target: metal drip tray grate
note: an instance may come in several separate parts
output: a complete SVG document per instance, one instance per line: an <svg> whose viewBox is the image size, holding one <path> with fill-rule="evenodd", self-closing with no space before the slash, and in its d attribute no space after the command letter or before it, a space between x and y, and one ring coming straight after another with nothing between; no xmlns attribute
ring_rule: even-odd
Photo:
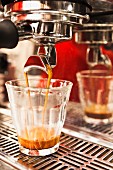
<svg viewBox="0 0 113 170"><path fill-rule="evenodd" d="M76 170L74 169L83 170L113 170L113 149L89 141L75 136L74 135L70 135L63 132L62 133L61 135L60 146L59 150L55 153L51 155L43 157L30 157L22 154L19 150L19 146L17 141L17 137L15 129L13 127L11 117L0 113L0 157L3 162L5 162L10 165L15 169L26 170L26 169L33 170ZM69 131L72 132L74 131Z"/></svg>
<svg viewBox="0 0 113 170"><path fill-rule="evenodd" d="M67 117L66 116L65 128L70 129L74 131L75 134L76 132L76 137L83 137L81 138L86 139L93 142L96 142L103 145L111 148L112 150L113 148L113 144L110 143L113 143L113 123L109 124L99 124L101 125L95 124L91 124L84 121L83 116L83 112L80 104L78 103L76 103L70 102L68 106Z"/></svg>

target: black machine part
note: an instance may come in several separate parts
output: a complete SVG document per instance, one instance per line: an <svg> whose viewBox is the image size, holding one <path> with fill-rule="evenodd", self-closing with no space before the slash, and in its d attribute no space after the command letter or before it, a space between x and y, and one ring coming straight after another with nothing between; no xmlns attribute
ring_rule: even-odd
<svg viewBox="0 0 113 170"><path fill-rule="evenodd" d="M8 63L9 65L7 58L7 54L3 53L0 53L0 73L5 73L8 69Z"/></svg>
<svg viewBox="0 0 113 170"><path fill-rule="evenodd" d="M13 48L17 46L19 40L18 31L16 27L12 21L7 19L0 22L0 48L11 48L9 49Z"/></svg>

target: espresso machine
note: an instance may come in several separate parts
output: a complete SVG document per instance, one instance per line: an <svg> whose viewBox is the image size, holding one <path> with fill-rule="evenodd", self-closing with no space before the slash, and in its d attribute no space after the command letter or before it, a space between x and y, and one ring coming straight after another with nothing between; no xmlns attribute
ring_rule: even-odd
<svg viewBox="0 0 113 170"><path fill-rule="evenodd" d="M57 1L59 0L52 1L48 0L40 1L41 0L33 1L34 0L17 1L13 0L15 1L2 1L2 5L4 6L4 16L5 20L2 21L0 30L1 30L1 41L0 45L2 49L3 47L8 48L14 48L18 43L18 41L27 40L25 39L30 40L34 42L37 46L37 53L39 54L43 45L43 47L45 53L44 55L40 54L40 57L44 65L47 63L53 68L57 63L57 61L55 45L57 42L64 41L68 40L72 38L74 31L72 30L77 29L89 20L89 16L87 13L91 12L92 8L86 0L81 0ZM6 30L10 28L10 31Z"/></svg>
<svg viewBox="0 0 113 170"><path fill-rule="evenodd" d="M113 68L112 67L112 64L108 56L102 53L102 49L101 46L104 45L108 44L112 44L113 40L113 24L111 23L95 23L91 22L93 23L84 24L82 28L75 33L75 42L82 44L86 44L88 45L86 57L86 61L90 69L96 66L97 65L103 65L109 69Z"/></svg>
<svg viewBox="0 0 113 170"><path fill-rule="evenodd" d="M86 61L89 67L93 69L96 65L104 65L107 69L111 69L112 68L112 64L111 61L107 55L103 54L102 50L102 46L107 46L105 45L111 46L111 45L113 42L113 16L112 5L111 1L99 1L101 2L96 1L92 1L91 4L93 8L91 13L89 14L90 18L89 22L87 24L83 24L83 25L80 29L75 32L75 42L80 44L84 44L88 45L86 56ZM106 9L109 8L109 10ZM98 10L99 8L99 12Z"/></svg>
<svg viewBox="0 0 113 170"><path fill-rule="evenodd" d="M57 55L55 47L56 43L68 40L72 38L73 34L75 34L75 42L88 45L86 61L90 68L98 64L106 65L107 68L111 68L111 62L107 56L102 53L101 49L101 45L105 45L112 42L113 31L112 22L106 23L100 19L97 23L97 18L98 18L106 14L108 18L112 20L110 13L112 14L113 5L112 0L64 0L26 0L22 1L18 0L1 0L2 4L4 7L4 16L0 23L0 36L3 40L0 40L0 48L15 48L18 42L26 39L34 42L37 46L37 55L43 45L45 51L44 55L39 55L44 64L49 63L53 69L57 63ZM87 170L113 169L113 128L109 125L103 125L97 126L86 124L82 121L80 116L82 115L80 106L74 103L70 108L70 112L67 110L67 119L61 135L61 144L57 153L42 157L31 157L20 153L18 146L15 130L12 124L12 120L8 113L9 110L0 110L0 157L3 162L0 162L2 168L9 167L6 169L12 170L12 167L16 169L23 170L31 169L32 170L40 169L55 170L72 170L76 169ZM110 8L109 15L106 9ZM77 114L81 112L81 115Z"/></svg>

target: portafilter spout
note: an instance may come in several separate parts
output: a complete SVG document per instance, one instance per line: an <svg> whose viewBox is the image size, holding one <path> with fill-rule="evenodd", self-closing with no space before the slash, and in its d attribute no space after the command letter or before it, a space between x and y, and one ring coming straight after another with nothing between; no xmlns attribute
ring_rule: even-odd
<svg viewBox="0 0 113 170"><path fill-rule="evenodd" d="M102 50L100 46L98 45L89 45L87 49L86 57L86 61L89 66L89 68L92 68L98 65L103 65L109 70L113 69L112 68L112 63L108 56L102 53Z"/></svg>
<svg viewBox="0 0 113 170"><path fill-rule="evenodd" d="M33 70L31 69L39 70L39 69L47 73L48 75L48 66L51 69L55 67L57 62L56 59L57 61L56 53L56 49L54 45L52 44L39 44L35 47L38 48L34 50L38 51L36 53L36 55L30 56L27 60L24 66L24 70L25 72L29 72Z"/></svg>
<svg viewBox="0 0 113 170"><path fill-rule="evenodd" d="M37 55L40 56L41 59L44 64L44 66L49 65L52 67L50 68L54 68L55 67L57 63L56 58L56 50L55 45L49 44L51 45L46 44L46 45L41 44L37 46L39 47L38 48Z"/></svg>
<svg viewBox="0 0 113 170"><path fill-rule="evenodd" d="M86 24L82 24L84 25L80 29L75 32L75 42L81 44L86 44L88 45L86 57L86 61L90 68L92 68L97 65L103 65L109 69L113 68L112 67L112 63L110 59L107 55L103 54L101 49L102 49L101 47L106 44L111 43L113 42L113 24L111 23L101 24L103 23L90 23Z"/></svg>

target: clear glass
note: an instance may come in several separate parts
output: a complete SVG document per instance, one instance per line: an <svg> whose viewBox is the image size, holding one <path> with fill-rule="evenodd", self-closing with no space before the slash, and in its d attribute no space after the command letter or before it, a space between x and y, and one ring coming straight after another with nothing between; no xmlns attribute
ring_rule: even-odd
<svg viewBox="0 0 113 170"><path fill-rule="evenodd" d="M65 119L66 115L66 106L69 100L69 98L72 86L72 83L66 80L52 79L50 84L50 88L47 89L47 79L41 78L37 78L33 79L29 79L29 86L31 87L26 87L26 81L24 80L15 80L6 82L6 87L8 92L9 100L11 107L11 111L13 120L17 133L20 150L23 153L32 156L43 156L48 155L57 151L59 147L59 143L61 131L64 124Z"/></svg>
<svg viewBox="0 0 113 170"><path fill-rule="evenodd" d="M82 71L78 73L77 74L77 78L79 89L79 94L80 100L83 110L84 114L84 118L86 122L96 124L105 124L112 123L113 121L113 73L107 70L85 70L87 71Z"/></svg>

